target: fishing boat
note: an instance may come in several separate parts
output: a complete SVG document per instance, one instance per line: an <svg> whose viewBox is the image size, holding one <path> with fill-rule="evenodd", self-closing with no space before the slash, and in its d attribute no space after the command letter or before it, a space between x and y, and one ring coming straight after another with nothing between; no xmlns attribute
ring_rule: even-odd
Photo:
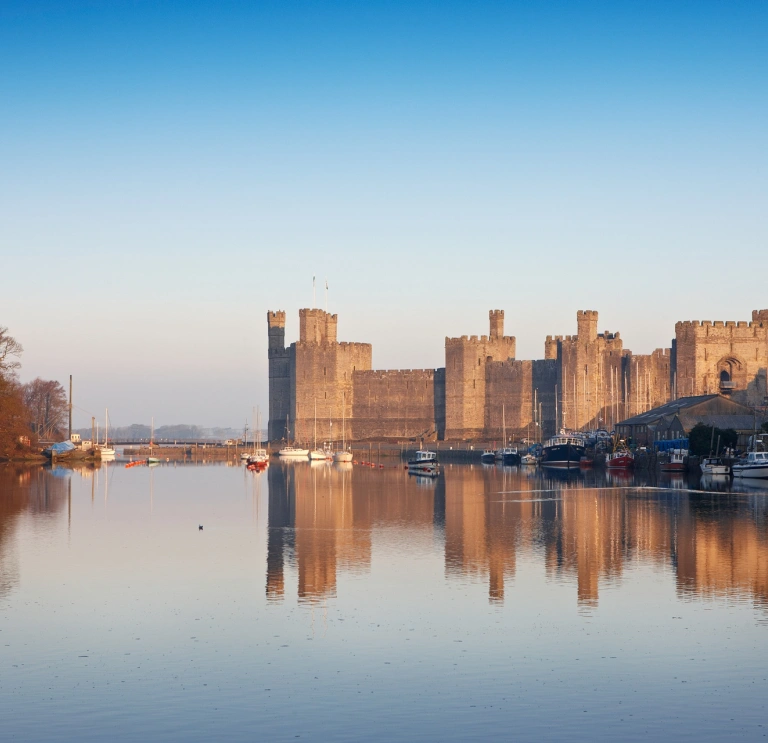
<svg viewBox="0 0 768 743"><path fill-rule="evenodd" d="M496 459L505 465L516 465L520 464L521 458L516 447L507 447L502 448L496 452Z"/></svg>
<svg viewBox="0 0 768 743"><path fill-rule="evenodd" d="M575 435L562 434L551 437L543 447L540 464L544 467L568 469L579 469L581 459L585 454L585 441L580 437Z"/></svg>
<svg viewBox="0 0 768 743"><path fill-rule="evenodd" d="M688 449L672 449L670 452L670 456L669 460L661 463L659 468L663 472L684 472L686 469L686 462L688 455Z"/></svg>
<svg viewBox="0 0 768 743"><path fill-rule="evenodd" d="M768 478L768 452L764 452L750 451L746 457L733 464L732 469L734 477L756 479L763 479Z"/></svg>
<svg viewBox="0 0 768 743"><path fill-rule="evenodd" d="M435 478L438 474L438 462L436 452L424 450L418 450L412 458L408 460L408 473Z"/></svg>
<svg viewBox="0 0 768 743"><path fill-rule="evenodd" d="M606 460L606 467L610 469L631 469L634 465L634 456L630 450L625 448L619 448L611 454L608 454Z"/></svg>
<svg viewBox="0 0 768 743"><path fill-rule="evenodd" d="M492 449L485 449L481 455L481 462L487 464L492 464L495 462L496 452Z"/></svg>

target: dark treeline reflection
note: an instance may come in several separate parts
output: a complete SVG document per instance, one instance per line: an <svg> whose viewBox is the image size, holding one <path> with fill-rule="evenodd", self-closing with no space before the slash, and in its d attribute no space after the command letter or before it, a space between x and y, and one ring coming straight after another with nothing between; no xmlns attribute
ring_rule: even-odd
<svg viewBox="0 0 768 743"><path fill-rule="evenodd" d="M601 586L620 580L625 570L635 563L673 570L679 595L684 598L738 598L768 609L768 549L766 493L744 494L692 492L688 483L667 482L671 487L635 487L631 478L596 481L594 476L559 479L534 470L529 472L493 467L449 467L435 482L412 477L397 468L374 470L362 467L300 464L269 467L269 511L266 593L270 600L281 600L286 592L285 567L290 564L298 576L297 595L301 602L312 602L336 595L339 573L369 570L374 531L397 529L397 539L404 545L421 534L432 537L424 549L443 549L446 579L475 579L487 583L489 601L502 603L513 585L518 559L541 564L547 580L568 580L576 585L576 601L585 608L598 606Z"/></svg>
<svg viewBox="0 0 768 743"><path fill-rule="evenodd" d="M18 583L19 569L15 543L16 533L20 519L26 513L42 518L48 518L64 510L67 506L70 490L69 471L61 470L54 471L38 466L10 464L0 464L0 597L7 595Z"/></svg>

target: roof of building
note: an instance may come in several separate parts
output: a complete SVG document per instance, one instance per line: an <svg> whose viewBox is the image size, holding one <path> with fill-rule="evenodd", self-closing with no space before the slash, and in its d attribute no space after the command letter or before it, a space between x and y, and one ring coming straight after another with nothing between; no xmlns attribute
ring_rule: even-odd
<svg viewBox="0 0 768 743"><path fill-rule="evenodd" d="M723 428L732 428L736 430L751 430L756 422L752 408L717 394L711 394L680 398L617 423L617 425L633 426L658 424L662 419L670 420L676 416L687 431L699 422ZM696 407L705 408L697 412L693 412Z"/></svg>

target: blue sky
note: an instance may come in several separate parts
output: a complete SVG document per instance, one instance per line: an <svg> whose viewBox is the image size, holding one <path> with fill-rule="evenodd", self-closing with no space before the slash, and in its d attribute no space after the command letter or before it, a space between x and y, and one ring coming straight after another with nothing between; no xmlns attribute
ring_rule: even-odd
<svg viewBox="0 0 768 743"><path fill-rule="evenodd" d="M115 424L148 421L238 425L267 399L265 312L286 309L289 341L298 334L298 308L312 303L312 275L330 281L329 310L339 313L339 338L373 343L376 368L442 366L444 336L487 333L487 309L503 307L521 358L540 358L545 334L574 333L577 309L598 309L601 329L621 332L627 347L638 353L669 345L676 319L749 319L751 309L768 306L763 275L767 242L768 3L224 2L6 2L0 5L0 245L4 276L0 320L25 345L22 378L75 376L79 424L108 405Z"/></svg>

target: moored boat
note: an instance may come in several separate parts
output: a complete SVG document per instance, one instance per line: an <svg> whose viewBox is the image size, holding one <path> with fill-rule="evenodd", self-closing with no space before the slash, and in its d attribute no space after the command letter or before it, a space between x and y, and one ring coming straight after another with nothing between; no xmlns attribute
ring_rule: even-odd
<svg viewBox="0 0 768 743"><path fill-rule="evenodd" d="M436 452L424 450L420 450L415 453L414 457L408 460L408 469L409 473L424 476L437 476L438 472L438 464Z"/></svg>
<svg viewBox="0 0 768 743"><path fill-rule="evenodd" d="M686 462L688 455L688 449L672 449L670 452L670 456L669 460L661 463L659 468L663 472L684 472L686 468Z"/></svg>
<svg viewBox="0 0 768 743"><path fill-rule="evenodd" d="M499 461L505 465L519 465L521 458L516 447L506 447L499 449L495 454L496 461Z"/></svg>
<svg viewBox="0 0 768 743"><path fill-rule="evenodd" d="M634 463L634 455L627 449L620 449L611 454L607 455L606 462L606 467L610 469L628 469L633 467Z"/></svg>
<svg viewBox="0 0 768 743"><path fill-rule="evenodd" d="M543 448L540 464L544 467L571 469L580 467L581 458L585 455L585 444L583 438L573 435L562 434L554 436L547 441Z"/></svg>
<svg viewBox="0 0 768 743"><path fill-rule="evenodd" d="M700 462L700 467L703 475L726 475L730 474L730 466L724 462L718 457L706 457Z"/></svg>
<svg viewBox="0 0 768 743"><path fill-rule="evenodd" d="M531 465L535 466L538 462L536 456L530 453L522 455L520 465L532 466Z"/></svg>
<svg viewBox="0 0 768 743"><path fill-rule="evenodd" d="M278 455L282 458L291 458L295 459L300 458L307 458L309 453L309 449L304 449L294 446L286 446L278 451Z"/></svg>
<svg viewBox="0 0 768 743"><path fill-rule="evenodd" d="M482 452L481 458L481 462L488 464L493 464L496 458L494 449L487 449Z"/></svg>
<svg viewBox="0 0 768 743"><path fill-rule="evenodd" d="M748 453L746 457L733 464L732 469L734 477L757 479L763 479L768 478L768 452L757 452L753 451Z"/></svg>

